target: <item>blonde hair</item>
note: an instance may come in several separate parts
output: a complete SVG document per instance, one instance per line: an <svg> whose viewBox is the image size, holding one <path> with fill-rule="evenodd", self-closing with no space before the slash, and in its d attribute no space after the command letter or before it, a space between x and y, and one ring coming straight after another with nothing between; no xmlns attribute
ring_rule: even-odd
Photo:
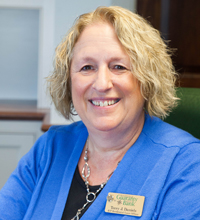
<svg viewBox="0 0 200 220"><path fill-rule="evenodd" d="M75 45L84 29L89 25L99 22L106 22L112 25L115 30L117 36L130 58L131 62L131 68L132 72L139 82L141 93L145 100L145 108L149 115L154 115L162 118L166 117L171 110L176 104L177 100L175 88L176 73L172 64L170 50L160 36L160 32L155 29L144 19L140 16L126 9L116 6L111 6L109 7L99 7L93 12L84 14L77 18L76 22L69 31L67 35L57 47L56 51L53 74L47 78L49 91L56 108L65 118L69 119L74 113L71 91L70 66L73 55L73 50Z"/></svg>

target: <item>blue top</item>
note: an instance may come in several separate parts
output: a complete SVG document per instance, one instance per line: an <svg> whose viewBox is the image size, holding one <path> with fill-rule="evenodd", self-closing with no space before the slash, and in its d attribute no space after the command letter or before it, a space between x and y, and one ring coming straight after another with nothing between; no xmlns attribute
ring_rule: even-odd
<svg viewBox="0 0 200 220"><path fill-rule="evenodd" d="M144 127L138 139L125 155L107 184L93 203L83 216L81 220L117 220L121 219L126 220L130 219L153 220L177 220L181 219L188 220L193 220L200 219L200 141L186 132L172 126L155 117L151 118L150 116L146 115ZM20 161L16 169L0 192L0 220L26 220L51 219L56 220L61 219L70 187L71 182L80 156L88 135L87 129L81 121L67 126L54 126L39 139L33 147ZM145 200L142 217L135 217L116 214L111 214L104 211L106 202L106 198L109 192L137 195L145 196Z"/></svg>

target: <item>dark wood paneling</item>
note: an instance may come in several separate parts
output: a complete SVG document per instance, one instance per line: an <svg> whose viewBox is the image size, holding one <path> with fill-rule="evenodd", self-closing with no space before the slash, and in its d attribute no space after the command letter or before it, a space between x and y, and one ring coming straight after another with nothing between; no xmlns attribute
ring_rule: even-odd
<svg viewBox="0 0 200 220"><path fill-rule="evenodd" d="M154 27L161 31L161 19L168 19L165 23L169 25L165 29L169 33L162 33L169 41L170 39L169 46L173 48L177 50L172 58L176 69L180 74L180 78L178 81L178 85L185 87L193 87L200 88L200 1L194 0L137 0L137 9L138 13L151 22ZM162 12L166 12L163 6L166 1L169 5L168 14Z"/></svg>
<svg viewBox="0 0 200 220"><path fill-rule="evenodd" d="M171 39L170 46L174 48L177 48L177 52L174 58L174 62L179 66L185 67L185 71L180 69L180 71L184 72L200 72L200 1L196 0L171 0L170 3L169 29L169 39Z"/></svg>
<svg viewBox="0 0 200 220"><path fill-rule="evenodd" d="M198 88L200 88L200 74L196 73L198 74L192 73L184 73L180 74L180 75L177 81L177 86L180 87Z"/></svg>
<svg viewBox="0 0 200 220"><path fill-rule="evenodd" d="M161 17L161 1L159 0L138 0L137 3L137 13L139 14L150 22L153 26L154 27L159 30L160 29Z"/></svg>

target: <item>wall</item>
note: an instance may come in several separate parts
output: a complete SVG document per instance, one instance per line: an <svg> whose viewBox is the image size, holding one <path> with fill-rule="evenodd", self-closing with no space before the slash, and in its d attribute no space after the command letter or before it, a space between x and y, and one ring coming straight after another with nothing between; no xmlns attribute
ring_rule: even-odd
<svg viewBox="0 0 200 220"><path fill-rule="evenodd" d="M55 47L58 45L61 40L65 35L67 31L72 25L76 17L80 15L81 14L91 11L95 9L99 6L105 6L116 5L121 6L128 9L132 11L134 11L136 7L135 4L136 4L136 0L101 0L102 1L87 0L83 1L79 0L68 1L64 0L56 0L55 3L55 37L54 35L55 43ZM51 123L54 124L68 124L72 122L68 121L61 116L56 111L53 105L51 107ZM73 119L78 120L80 120L78 116Z"/></svg>
<svg viewBox="0 0 200 220"><path fill-rule="evenodd" d="M13 99L33 100L37 100L38 58L39 36L39 9L32 9L4 8L0 8L0 67L1 65L0 74L0 99L12 100Z"/></svg>
<svg viewBox="0 0 200 220"><path fill-rule="evenodd" d="M128 9L132 11L135 11L136 7L136 5L137 1L135 0L111 0L111 5L114 6L120 6Z"/></svg>
<svg viewBox="0 0 200 220"><path fill-rule="evenodd" d="M2 95L5 99L37 99L37 105L42 108L49 107L49 101L46 96L45 77L48 76L50 71L52 71L52 65L54 46L54 14L55 10L54 3L55 0L0 0L0 9L23 10L27 11L30 10L39 10L39 28L38 51L38 58L35 63L36 75L33 80L29 87L37 85L37 93L36 91L33 97L30 93L27 97L28 92L30 88L26 88L27 84L23 79L19 79L21 69L15 72L14 63L11 61L9 65L13 68L12 71L13 71L10 77L10 81L14 81L13 86L9 84L11 83L7 80L4 86L5 90L1 91ZM13 38L10 42L9 38L3 42L4 46L15 42L14 46L16 46L16 36L13 32ZM32 67L32 66L28 64L26 69L22 77L26 77L32 72L27 69ZM7 75L7 71L2 71L0 72L3 80L6 80ZM14 47L9 50L5 47L8 50L4 50L12 56L14 53ZM21 40L26 34L26 30L22 30L21 35ZM7 87L11 90L9 93L12 93L12 97L8 97ZM16 56L20 57L24 55L22 50ZM25 42L21 42L22 47L26 46ZM27 81L31 81L31 77L29 75ZM21 82L21 85L17 86L17 82ZM23 21L19 26L23 27ZM31 60L31 56L28 59L29 62ZM19 93L19 92L23 87L23 91ZM1 47L0 52L2 54L2 49ZM38 61L38 67L36 62ZM8 63L10 61L5 61ZM17 92L14 91L17 90Z"/></svg>

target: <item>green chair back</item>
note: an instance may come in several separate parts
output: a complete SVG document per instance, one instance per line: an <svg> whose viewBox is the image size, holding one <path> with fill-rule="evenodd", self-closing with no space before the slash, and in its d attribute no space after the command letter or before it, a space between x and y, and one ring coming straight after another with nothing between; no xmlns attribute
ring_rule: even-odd
<svg viewBox="0 0 200 220"><path fill-rule="evenodd" d="M194 136L200 139L200 88L179 88L177 92L177 94L180 99L179 104L170 114L164 121L165 121L190 133Z"/></svg>

